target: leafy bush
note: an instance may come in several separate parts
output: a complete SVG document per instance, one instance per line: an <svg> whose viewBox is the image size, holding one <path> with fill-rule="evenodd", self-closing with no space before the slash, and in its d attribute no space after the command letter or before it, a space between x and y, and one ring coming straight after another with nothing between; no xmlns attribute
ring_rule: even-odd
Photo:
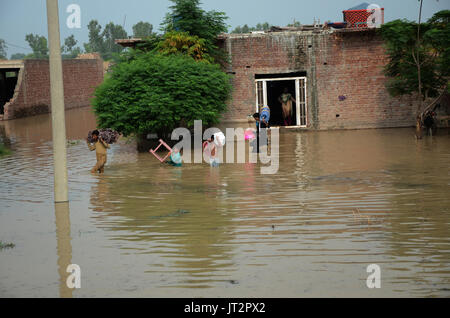
<svg viewBox="0 0 450 318"><path fill-rule="evenodd" d="M450 51L449 47L450 41L450 10L444 10L434 14L434 16L425 23L421 23L420 28L420 38L418 42L417 37L418 23L405 20L395 20L382 25L380 31L385 43L389 60L385 68L385 73L389 78L387 85L387 89L392 96L411 94L417 92L419 84L418 75L418 70L420 65L420 71L422 99L438 96L445 86L448 88L448 78L450 74Z"/></svg>
<svg viewBox="0 0 450 318"><path fill-rule="evenodd" d="M200 6L200 0L169 0L174 4L169 7L171 12L167 13L162 25L162 30L166 33L172 31L186 32L193 36L197 36L205 41L206 53L213 57L215 61L220 63L226 61L227 57L226 52L217 46L217 37L219 34L227 32L228 28L226 22L225 22L228 18L224 12L208 11L204 11Z"/></svg>
<svg viewBox="0 0 450 318"><path fill-rule="evenodd" d="M176 127L192 127L195 120L202 120L205 125L217 123L221 113L226 110L226 102L230 95L231 87L229 76L221 70L219 65L194 60L190 57L178 54L167 56L150 52L144 53L140 52L116 65L112 73L96 90L93 103L99 127L104 128L111 128L126 136L131 134L144 135L151 132L156 133L161 137L166 137Z"/></svg>
<svg viewBox="0 0 450 318"><path fill-rule="evenodd" d="M179 53L187 55L197 60L203 60L211 63L215 63L213 59L207 52L206 45L206 41L203 39L201 39L197 36L192 36L186 32L182 32L170 31L165 34L162 40L158 44L156 48L157 51L164 55L170 55Z"/></svg>

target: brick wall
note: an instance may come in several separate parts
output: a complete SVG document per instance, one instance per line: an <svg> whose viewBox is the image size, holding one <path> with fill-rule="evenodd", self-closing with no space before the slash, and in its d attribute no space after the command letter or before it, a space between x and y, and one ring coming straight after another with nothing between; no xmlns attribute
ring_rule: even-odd
<svg viewBox="0 0 450 318"><path fill-rule="evenodd" d="M387 61L382 40L373 29L360 32L298 31L259 34L225 35L222 45L231 56L231 62L225 69L233 75L233 96L224 119L229 120L245 120L246 116L254 112L256 107L255 74L266 74L300 72L306 72L307 79L308 113L308 128L321 129L342 129L413 126L416 107L412 97L391 98L385 87L386 78L383 74L383 68ZM338 96L345 96L344 100L340 101Z"/></svg>
<svg viewBox="0 0 450 318"><path fill-rule="evenodd" d="M316 50L316 77L318 101L317 105L318 109L319 128L323 129L342 128L364 128L413 126L417 104L413 102L413 97L391 98L385 86L387 78L383 75L383 69L388 61L381 38L374 32L363 32L339 33L335 34L319 36ZM342 101L339 100L339 96L343 96Z"/></svg>
<svg viewBox="0 0 450 318"><path fill-rule="evenodd" d="M13 99L5 105L4 112L5 110L4 119L11 119L23 116L32 115L38 113L51 111L50 98L49 60L23 60L23 67L20 71L18 81ZM100 59L72 59L70 60L63 60L63 74L65 105L65 109L87 106L91 104L91 99L93 96L94 88L103 81L103 61Z"/></svg>

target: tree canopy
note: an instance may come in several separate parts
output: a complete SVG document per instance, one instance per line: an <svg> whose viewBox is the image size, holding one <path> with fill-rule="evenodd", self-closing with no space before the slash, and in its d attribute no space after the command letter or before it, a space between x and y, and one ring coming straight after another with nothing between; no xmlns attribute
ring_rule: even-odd
<svg viewBox="0 0 450 318"><path fill-rule="evenodd" d="M259 23L254 27L250 27L246 24L241 27L242 26L237 26L231 33L235 34L248 33L249 33L253 31L266 31L270 29L271 27L271 25L267 22L263 22L265 23Z"/></svg>
<svg viewBox="0 0 450 318"><path fill-rule="evenodd" d="M229 76L221 70L219 65L195 60L189 56L177 54L166 56L159 53L149 52L135 54L133 59L116 64L112 73L96 90L93 104L99 126L105 128L112 128L125 135L136 134L140 135L155 131L160 136L165 136L177 127L192 127L195 120L202 120L206 124L213 124L217 122L222 112L226 109L226 102L230 95L231 87Z"/></svg>
<svg viewBox="0 0 450 318"><path fill-rule="evenodd" d="M48 58L48 52L47 39L43 36L41 36L33 34L27 34L25 38L33 52L31 57L36 58Z"/></svg>
<svg viewBox="0 0 450 318"><path fill-rule="evenodd" d="M146 22L141 21L132 26L133 32L133 36L137 38L143 38L151 36L153 33L153 25L147 22Z"/></svg>
<svg viewBox="0 0 450 318"><path fill-rule="evenodd" d="M93 103L98 122L99 128L112 128L126 136L132 134L137 135L142 142L147 133L157 133L160 138L166 138L175 127L192 127L195 120L202 120L205 125L215 124L226 109L227 101L231 94L230 76L224 72L219 64L223 51L216 46L217 34L226 31L225 15L214 11L206 12L200 8L198 0L171 0L174 4L162 24L164 35L158 35L153 33L146 37L144 43L139 43L136 48L122 52L116 65L112 68L112 72L96 90ZM100 30L92 25L93 35L100 34Z"/></svg>
<svg viewBox="0 0 450 318"><path fill-rule="evenodd" d="M62 58L74 58L78 56L81 52L81 48L75 46L78 42L75 38L73 34L72 35L68 37L64 40L64 44L61 49L61 50L64 54L63 53Z"/></svg>
<svg viewBox="0 0 450 318"><path fill-rule="evenodd" d="M186 32L193 36L197 36L200 38L205 40L205 46L208 54L212 56L217 61L222 61L225 57L225 53L217 47L216 43L218 34L227 32L227 26L225 22L228 19L224 12L210 11L205 11L200 8L200 0L169 0L174 3L170 8L171 12L167 14L161 26L163 31L165 32L175 31Z"/></svg>
<svg viewBox="0 0 450 318"><path fill-rule="evenodd" d="M12 60L17 60L24 59L26 56L26 54L22 53L14 53L16 54L12 54L10 58Z"/></svg>
<svg viewBox="0 0 450 318"><path fill-rule="evenodd" d="M422 99L429 97L436 97L445 89L449 88L448 84L450 68L450 10L445 10L437 13L425 23L421 23L420 28L420 37L418 42L417 35L417 31L418 23L405 20L394 20L381 26L381 33L386 45L387 53L389 57L389 61L385 68L385 73L389 78L387 84L387 88L390 94L394 96L416 93L418 92L418 67L421 71ZM418 112L422 111L418 108Z"/></svg>
<svg viewBox="0 0 450 318"><path fill-rule="evenodd" d="M122 52L124 48L121 46L115 43L115 40L127 38L127 33L122 26L114 24L113 22L108 23L102 31L102 27L97 20L91 20L88 25L89 35L89 42L84 44L85 49L87 53L96 52L100 53L103 59L108 60L112 58L113 54Z"/></svg>
<svg viewBox="0 0 450 318"><path fill-rule="evenodd" d="M170 31L165 34L162 39L157 45L155 49L160 53L164 55L181 54L187 55L197 60L202 60L210 63L214 62L211 56L207 53L206 42L205 40L200 38L197 36L192 36L186 32L182 32Z"/></svg>
<svg viewBox="0 0 450 318"><path fill-rule="evenodd" d="M2 39L0 39L0 59L5 59L7 58L6 49L7 47L5 41Z"/></svg>

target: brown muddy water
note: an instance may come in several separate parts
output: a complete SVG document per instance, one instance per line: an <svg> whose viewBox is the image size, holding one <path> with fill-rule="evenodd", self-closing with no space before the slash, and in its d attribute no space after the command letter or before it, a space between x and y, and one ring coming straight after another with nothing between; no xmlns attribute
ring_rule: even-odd
<svg viewBox="0 0 450 318"><path fill-rule="evenodd" d="M450 135L446 133L416 141L412 129L392 129L315 132L281 132L280 137L280 166L277 175L260 175L260 164L223 164L217 169L204 164L187 164L180 168L162 165L149 153L136 153L134 142L121 141L111 147L104 176L92 175L88 172L95 161L95 153L89 151L83 139L95 125L95 119L89 108L66 111L68 140L82 140L68 145L70 203L67 208L53 205L53 176L50 116L46 115L0 123L0 130L11 142L13 154L0 159L0 241L15 243L15 248L0 250L0 297L7 297L258 297L395 297L450 296ZM65 285L68 264L78 264L81 269L81 289L70 290ZM381 289L369 289L366 284L369 264L379 264L381 271Z"/></svg>

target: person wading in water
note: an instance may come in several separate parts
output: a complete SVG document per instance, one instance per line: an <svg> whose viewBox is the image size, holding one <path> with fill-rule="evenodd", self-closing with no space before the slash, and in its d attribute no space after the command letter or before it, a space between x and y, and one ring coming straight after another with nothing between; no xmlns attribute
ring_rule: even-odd
<svg viewBox="0 0 450 318"><path fill-rule="evenodd" d="M93 146L90 142L88 138L86 140L88 147L90 151L96 150L96 155L97 161L95 166L91 169L91 173L96 173L98 170L99 174L104 172L104 165L106 164L107 158L107 149L111 147L100 137L99 136L99 131L95 129L92 133L92 138L94 142Z"/></svg>

